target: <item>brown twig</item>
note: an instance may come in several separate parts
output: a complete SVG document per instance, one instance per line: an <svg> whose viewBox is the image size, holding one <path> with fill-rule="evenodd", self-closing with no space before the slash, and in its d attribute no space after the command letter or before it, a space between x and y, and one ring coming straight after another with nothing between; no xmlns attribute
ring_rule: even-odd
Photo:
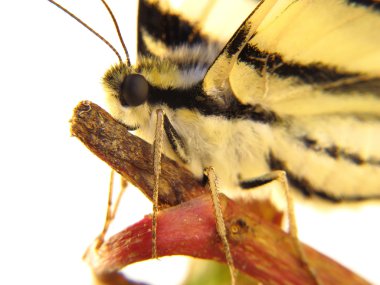
<svg viewBox="0 0 380 285"><path fill-rule="evenodd" d="M269 205L254 201L233 201L221 195L221 204L227 229L227 234L236 268L265 284L309 284L313 282L306 270L302 267L290 236L277 226L282 216ZM199 181L193 177L191 173L163 155L159 205L164 209L158 214L157 241L158 256L182 254L225 262L223 247L215 227L215 219L209 194ZM89 102L82 102L76 107L72 120L72 134L77 137L92 151L128 180L137 186L151 199L153 186L152 146L127 132L129 131L98 106ZM152 225L151 217L147 216L141 221L110 238L101 248L86 257L95 273L101 276L112 274L128 264L151 258L151 229ZM360 277L330 259L307 246L303 246L309 262L323 284L369 284Z"/></svg>
<svg viewBox="0 0 380 285"><path fill-rule="evenodd" d="M75 108L73 116L71 120L71 131L72 135L78 138L95 154L109 165L126 179L143 191L148 198L152 200L154 181L153 164L152 159L153 157L152 146L139 138L129 133L126 127L120 123L116 121L106 112L97 105L87 101L83 101ZM199 181L187 170L163 155L162 160L162 171L159 187L160 191L159 204L162 208L175 205L191 199L207 192Z"/></svg>

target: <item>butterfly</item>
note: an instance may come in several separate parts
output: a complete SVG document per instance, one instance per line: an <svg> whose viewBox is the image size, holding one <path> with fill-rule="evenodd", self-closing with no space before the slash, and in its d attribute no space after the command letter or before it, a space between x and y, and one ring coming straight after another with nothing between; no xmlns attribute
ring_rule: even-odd
<svg viewBox="0 0 380 285"><path fill-rule="evenodd" d="M223 28L235 26L223 17L212 15L213 1L186 1L180 9L174 9L164 1L141 0L139 4L138 57L136 65L121 61L109 69L102 79L110 110L114 117L148 141L153 143L157 109L164 110L164 152L201 178L205 167L214 166L221 188L233 193L271 182L260 178L263 174L276 170L285 170L291 188L307 197L314 197L331 202L356 201L380 198L380 183L377 178L380 173L379 121L380 65L379 5L377 1L280 1L268 0L260 2L254 10L234 33ZM210 18L219 18L219 25L209 28L207 24ZM191 2L194 11L187 6Z"/></svg>
<svg viewBox="0 0 380 285"><path fill-rule="evenodd" d="M165 110L164 138L164 152L187 167L198 177L202 177L204 168L211 165L215 168L221 188L231 190L251 188L261 183L254 179L277 168L286 171L291 187L309 197L316 197L335 202L380 198L380 121L380 64L379 5L358 1L276 1L269 0L260 3L225 45L216 40L199 25L200 20L171 10L163 1L139 1L138 60L134 67L122 62L111 67L102 78L112 115L151 143L154 139L155 109Z"/></svg>
<svg viewBox="0 0 380 285"><path fill-rule="evenodd" d="M175 11L165 5L165 1L139 1L138 59L135 67L126 69L124 65L116 65L106 73L103 80L111 112L114 116L149 142L153 142L157 108L165 111L165 136L164 152L184 165L201 179L204 167L213 166L217 175L220 187L230 195L243 195L241 190L255 188L271 181L262 175L277 170L285 170L291 188L306 197L332 202L351 202L380 198L380 157L379 114L380 38L376 30L380 26L377 2L346 1L262 1L227 41L219 44L220 34L213 38L214 27L207 31L207 13L195 12L190 17L187 6ZM130 73L143 75L146 92L143 99L128 90ZM266 195L259 191L245 192L244 197ZM218 30L223 30L223 16ZM137 97L141 102L127 102Z"/></svg>

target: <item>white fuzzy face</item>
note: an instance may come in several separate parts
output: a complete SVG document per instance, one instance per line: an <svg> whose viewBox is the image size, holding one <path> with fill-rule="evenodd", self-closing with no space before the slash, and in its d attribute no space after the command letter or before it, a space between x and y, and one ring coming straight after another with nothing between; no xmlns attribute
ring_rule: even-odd
<svg viewBox="0 0 380 285"><path fill-rule="evenodd" d="M142 125L146 124L149 117L150 111L148 106L146 102L138 106L123 106L121 102L121 93L122 85L124 80L128 75L137 73L133 68L128 66L124 63L120 63L111 67L105 74L103 78L103 85L106 92L106 100L109 110L113 117L124 124L130 129L138 129Z"/></svg>
<svg viewBox="0 0 380 285"><path fill-rule="evenodd" d="M149 85L167 89L174 88L189 88L202 80L207 70L208 64L211 64L217 53L215 49L206 46L206 53L203 46L195 46L192 48L179 47L162 57L139 57L139 63L135 66L129 66L125 63L119 63L114 65L107 71L103 77L103 85L106 92L106 101L109 107L111 114L118 120L132 129L141 128L149 123L149 118L153 108L146 103L136 106L123 106L120 101L120 95L121 87L125 78L131 74L141 74L149 83ZM174 64L171 60L180 61L180 58L186 63L191 63L191 66L183 69ZM170 56L170 61L166 56Z"/></svg>
<svg viewBox="0 0 380 285"><path fill-rule="evenodd" d="M146 79L150 86L166 89L176 88L185 89L194 85L202 80L207 70L208 64L211 64L217 54L217 49L213 46L205 47L201 45L190 48L180 46L173 50L164 54L159 57L139 57L137 66L129 66L125 63L119 63L114 65L107 71L103 77L103 85L106 92L106 100L109 110L113 117L127 126L131 130L137 129L137 134L147 141L152 143L154 139L153 134L153 127L155 124L154 110L158 108L164 109L167 115L173 112L163 104L156 104L154 107L146 102L137 106L122 106L120 99L121 87L125 78L131 74L141 74ZM182 68L172 62L180 61L180 58L185 63L190 63L190 67ZM171 150L167 150L166 154L170 155ZM161 49L154 49L157 51ZM157 42L153 44L157 45Z"/></svg>
<svg viewBox="0 0 380 285"><path fill-rule="evenodd" d="M151 113L150 109L147 103L141 105L136 107L124 107L120 104L120 100L116 97L107 95L106 99L109 109L110 113L112 114L115 119L121 122L127 126L130 130L138 129L147 124Z"/></svg>

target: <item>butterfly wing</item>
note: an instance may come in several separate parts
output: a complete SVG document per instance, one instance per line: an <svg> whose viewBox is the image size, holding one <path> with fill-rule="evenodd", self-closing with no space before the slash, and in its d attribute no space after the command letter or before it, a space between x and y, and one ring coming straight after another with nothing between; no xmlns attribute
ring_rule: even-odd
<svg viewBox="0 0 380 285"><path fill-rule="evenodd" d="M248 1L240 0L235 1L232 8L229 0L209 1L192 0L182 1L165 1L139 0L138 38L138 49L139 55L144 55L160 57L172 57L173 50L181 48L194 48L213 49L213 57L209 64L211 64L217 55L241 23L241 19L244 19L257 3L259 1L253 0ZM228 13L228 21L226 21L219 16Z"/></svg>
<svg viewBox="0 0 380 285"><path fill-rule="evenodd" d="M227 44L207 73L204 80L204 88L209 91L227 84L232 91L230 96L235 96L244 104L257 104L276 113L282 122L274 125L272 129L273 141L268 159L271 169L286 169L291 185L309 195L315 194L334 201L363 199L380 197L380 90L380 22L379 3L368 1L345 1L263 1L247 19Z"/></svg>

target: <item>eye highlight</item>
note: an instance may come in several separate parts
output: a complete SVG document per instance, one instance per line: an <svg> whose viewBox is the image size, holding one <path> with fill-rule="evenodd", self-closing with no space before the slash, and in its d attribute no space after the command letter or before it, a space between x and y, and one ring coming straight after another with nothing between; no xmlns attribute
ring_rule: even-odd
<svg viewBox="0 0 380 285"><path fill-rule="evenodd" d="M145 77L139 74L130 74L125 77L123 82L121 86L120 95L120 99L119 97L120 103L124 106L138 106L142 104L147 100L149 89L149 85Z"/></svg>

